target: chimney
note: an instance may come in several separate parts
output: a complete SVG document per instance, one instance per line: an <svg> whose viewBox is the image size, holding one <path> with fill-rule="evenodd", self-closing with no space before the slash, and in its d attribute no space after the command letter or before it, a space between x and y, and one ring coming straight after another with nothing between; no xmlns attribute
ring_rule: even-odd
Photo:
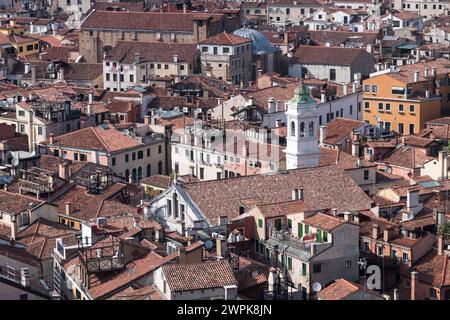
<svg viewBox="0 0 450 320"><path fill-rule="evenodd" d="M321 92L321 103L325 103L326 101L326 96L325 92Z"/></svg>
<svg viewBox="0 0 450 320"><path fill-rule="evenodd" d="M398 290L396 287L393 291L393 300L399 300L399 297Z"/></svg>
<svg viewBox="0 0 450 320"><path fill-rule="evenodd" d="M440 177L442 179L447 179L448 177L448 156L447 151L443 150L442 150L438 152L438 162L441 167Z"/></svg>
<svg viewBox="0 0 450 320"><path fill-rule="evenodd" d="M186 248L184 247L182 247L178 249L179 263L182 264L186 264Z"/></svg>
<svg viewBox="0 0 450 320"><path fill-rule="evenodd" d="M321 127L320 125L319 138L320 146L323 146L325 139L326 141L327 135L327 127L323 125Z"/></svg>
<svg viewBox="0 0 450 320"><path fill-rule="evenodd" d="M407 190L407 209L408 211L412 211L415 214L417 214L422 208L419 201L419 189L417 188L411 188Z"/></svg>
<svg viewBox="0 0 450 320"><path fill-rule="evenodd" d="M379 228L378 224L373 224L372 227L372 237L373 239L377 239L378 237Z"/></svg>
<svg viewBox="0 0 450 320"><path fill-rule="evenodd" d="M59 176L61 179L68 180L70 178L69 173L69 166L67 162L66 161L62 161L64 162L59 163Z"/></svg>
<svg viewBox="0 0 450 320"><path fill-rule="evenodd" d="M64 69L61 67L58 71L58 80L64 80Z"/></svg>
<svg viewBox="0 0 450 320"><path fill-rule="evenodd" d="M269 270L268 283L268 290L270 291L274 291L275 288L279 281L278 277L278 273L276 269L273 267L272 266Z"/></svg>
<svg viewBox="0 0 450 320"><path fill-rule="evenodd" d="M33 85L37 83L37 78L36 65L31 65L31 82Z"/></svg>
<svg viewBox="0 0 450 320"><path fill-rule="evenodd" d="M392 231L391 229L386 229L384 230L383 231L383 240L384 242L388 242L390 239L391 241Z"/></svg>
<svg viewBox="0 0 450 320"><path fill-rule="evenodd" d="M442 256L444 254L443 245L444 245L443 240L443 236L444 235L440 234L439 233L437 241L438 243L437 242L438 248L438 255Z"/></svg>
<svg viewBox="0 0 450 320"><path fill-rule="evenodd" d="M414 74L414 82L418 82L419 81L420 71L415 71Z"/></svg>
<svg viewBox="0 0 450 320"><path fill-rule="evenodd" d="M184 2L183 7L183 14L186 14L187 12L187 6Z"/></svg>
<svg viewBox="0 0 450 320"><path fill-rule="evenodd" d="M344 96L348 95L348 83L344 83L343 88L343 94Z"/></svg>
<svg viewBox="0 0 450 320"><path fill-rule="evenodd" d="M30 281L29 268L22 268L20 269L21 279L21 285L24 287L29 287L30 285Z"/></svg>
<svg viewBox="0 0 450 320"><path fill-rule="evenodd" d="M51 146L54 142L54 137L53 133L50 133L49 136L49 144L51 144Z"/></svg>
<svg viewBox="0 0 450 320"><path fill-rule="evenodd" d="M70 215L73 213L72 203L70 202L66 202L65 205L65 214L69 216Z"/></svg>
<svg viewBox="0 0 450 320"><path fill-rule="evenodd" d="M360 157L360 150L359 133L357 132L353 132L352 135L352 156L359 157Z"/></svg>
<svg viewBox="0 0 450 320"><path fill-rule="evenodd" d="M11 223L12 223L11 230L11 238L12 240L16 240L18 231L17 219L15 215L12 215L10 219Z"/></svg>
<svg viewBox="0 0 450 320"><path fill-rule="evenodd" d="M419 277L419 272L417 271L412 271L411 274L411 300L418 300L417 293Z"/></svg>
<svg viewBox="0 0 450 320"><path fill-rule="evenodd" d="M3 189L6 193L8 190L8 185L6 184L3 185Z"/></svg>
<svg viewBox="0 0 450 320"><path fill-rule="evenodd" d="M147 115L145 116L144 117L144 124L146 125L150 125L151 123L150 124L151 120L151 117Z"/></svg>
<svg viewBox="0 0 450 320"><path fill-rule="evenodd" d="M430 92L431 91L427 90L425 92L425 97L428 101L430 98Z"/></svg>
<svg viewBox="0 0 450 320"><path fill-rule="evenodd" d="M178 55L173 55L173 61L174 63L178 63L178 57L179 59Z"/></svg>
<svg viewBox="0 0 450 320"><path fill-rule="evenodd" d="M261 77L263 73L263 69L258 69L257 72L257 78Z"/></svg>
<svg viewBox="0 0 450 320"><path fill-rule="evenodd" d="M432 70L432 76L435 77L436 77L437 73L436 71L436 67L433 67Z"/></svg>
<svg viewBox="0 0 450 320"><path fill-rule="evenodd" d="M330 41L326 41L325 44L326 47L331 47L332 46L332 42Z"/></svg>
<svg viewBox="0 0 450 320"><path fill-rule="evenodd" d="M357 91L357 84L358 83L354 82L352 84L352 93L356 93Z"/></svg>
<svg viewBox="0 0 450 320"><path fill-rule="evenodd" d="M141 56L140 53L136 52L134 56L134 63L136 64L140 64L141 60Z"/></svg>

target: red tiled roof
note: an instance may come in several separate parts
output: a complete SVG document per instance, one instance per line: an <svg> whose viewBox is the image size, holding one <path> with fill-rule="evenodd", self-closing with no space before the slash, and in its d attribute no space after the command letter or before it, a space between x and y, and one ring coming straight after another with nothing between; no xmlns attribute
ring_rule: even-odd
<svg viewBox="0 0 450 320"><path fill-rule="evenodd" d="M162 271L164 275L171 292L175 292L213 288L218 288L229 285L237 285L238 284L228 261L224 260L219 261L205 262L198 264L170 264L162 267Z"/></svg>
<svg viewBox="0 0 450 320"><path fill-rule="evenodd" d="M227 33L228 32L223 32L208 38L207 39L200 42L199 41L200 44L217 45L229 45L231 46L243 44L251 41L250 39Z"/></svg>

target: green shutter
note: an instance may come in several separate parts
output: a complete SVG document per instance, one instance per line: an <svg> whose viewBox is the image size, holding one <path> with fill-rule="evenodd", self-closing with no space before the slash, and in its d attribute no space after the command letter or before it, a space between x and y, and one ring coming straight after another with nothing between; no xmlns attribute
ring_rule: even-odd
<svg viewBox="0 0 450 320"><path fill-rule="evenodd" d="M262 219L258 219L258 226L259 228L263 228L263 220Z"/></svg>
<svg viewBox="0 0 450 320"><path fill-rule="evenodd" d="M288 269L291 270L292 270L292 258L290 257L287 258L288 265Z"/></svg>
<svg viewBox="0 0 450 320"><path fill-rule="evenodd" d="M302 275L305 276L306 276L307 270L306 271L307 268L306 263L303 262L302 265Z"/></svg>
<svg viewBox="0 0 450 320"><path fill-rule="evenodd" d="M328 242L328 233L325 231L323 231L323 240L324 242Z"/></svg>
<svg viewBox="0 0 450 320"><path fill-rule="evenodd" d="M305 234L309 234L309 225L305 225Z"/></svg>
<svg viewBox="0 0 450 320"><path fill-rule="evenodd" d="M287 220L288 224L288 228L291 229L292 229L292 220L290 219Z"/></svg>
<svg viewBox="0 0 450 320"><path fill-rule="evenodd" d="M317 242L322 242L322 232L319 228L317 231L316 239L317 237Z"/></svg>
<svg viewBox="0 0 450 320"><path fill-rule="evenodd" d="M303 238L303 225L302 223L298 223L298 236L300 239Z"/></svg>

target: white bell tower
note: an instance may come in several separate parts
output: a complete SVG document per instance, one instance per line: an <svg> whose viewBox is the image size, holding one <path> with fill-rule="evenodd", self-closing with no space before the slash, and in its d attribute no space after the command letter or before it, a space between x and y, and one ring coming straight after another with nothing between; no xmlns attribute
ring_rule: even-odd
<svg viewBox="0 0 450 320"><path fill-rule="evenodd" d="M317 134L319 127L319 119L316 101L310 96L309 91L305 86L302 79L294 92L294 97L290 100L286 102L287 131L287 146L284 151L286 154L286 170L310 167L317 167L319 164L320 152Z"/></svg>

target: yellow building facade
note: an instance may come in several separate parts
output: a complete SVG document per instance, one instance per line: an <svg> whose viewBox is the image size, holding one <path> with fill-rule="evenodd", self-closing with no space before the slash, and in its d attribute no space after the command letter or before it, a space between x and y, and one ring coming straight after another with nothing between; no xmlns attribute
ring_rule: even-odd
<svg viewBox="0 0 450 320"><path fill-rule="evenodd" d="M433 61L397 67L375 74L370 78L363 81L363 120L374 125L380 125L385 129L407 135L416 133L425 128L425 122L441 117L442 111L448 109L450 88L448 77L450 69L448 69L449 61L444 59L438 59Z"/></svg>

